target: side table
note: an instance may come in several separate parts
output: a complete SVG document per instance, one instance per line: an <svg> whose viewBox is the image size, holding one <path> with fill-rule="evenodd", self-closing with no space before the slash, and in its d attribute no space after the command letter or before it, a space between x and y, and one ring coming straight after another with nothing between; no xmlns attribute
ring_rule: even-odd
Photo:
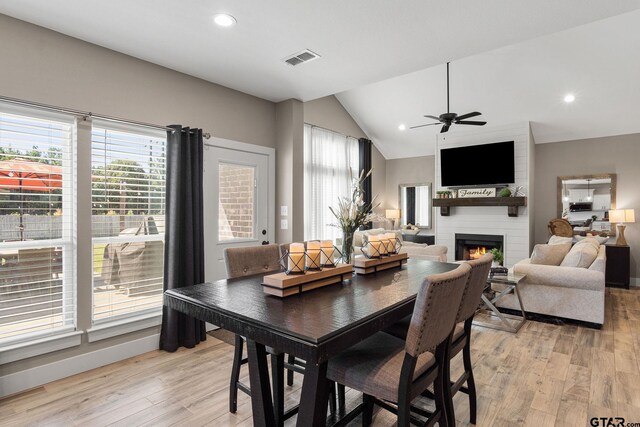
<svg viewBox="0 0 640 427"><path fill-rule="evenodd" d="M510 273L507 275L499 275L489 276L487 280L487 288L490 289L492 284L497 284L504 285L504 289L497 293L490 301L483 292L482 298L485 308L481 308L476 312L485 314L499 319L501 323L494 323L484 322L474 318L473 324L479 326L505 331L513 333L517 333L526 320L526 316L518 290L518 285L526 276ZM496 308L495 303L508 294L513 292L515 295L522 314L521 316L502 313Z"/></svg>
<svg viewBox="0 0 640 427"><path fill-rule="evenodd" d="M606 258L605 283L606 287L617 287L629 289L630 281L630 246L620 246L613 244L605 244L606 252Z"/></svg>

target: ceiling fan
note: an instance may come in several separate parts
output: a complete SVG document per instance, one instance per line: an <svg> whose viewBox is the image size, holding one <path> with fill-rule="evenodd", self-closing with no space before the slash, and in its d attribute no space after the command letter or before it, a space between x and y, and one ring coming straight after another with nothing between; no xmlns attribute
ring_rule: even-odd
<svg viewBox="0 0 640 427"><path fill-rule="evenodd" d="M438 117L431 115L424 115L424 117L439 121L436 123L432 123L414 126L409 128L412 129L428 126L443 124L440 133L444 133L448 131L451 125L455 124L458 125L467 125L482 126L487 123L484 121L471 121L465 120L483 114L479 112L473 112L461 115L460 116L455 113L450 113L449 102L449 62L447 62L447 112L442 114Z"/></svg>

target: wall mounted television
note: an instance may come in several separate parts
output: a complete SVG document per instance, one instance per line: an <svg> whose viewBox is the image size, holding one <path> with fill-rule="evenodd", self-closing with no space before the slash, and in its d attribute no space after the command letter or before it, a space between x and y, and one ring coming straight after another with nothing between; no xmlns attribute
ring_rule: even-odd
<svg viewBox="0 0 640 427"><path fill-rule="evenodd" d="M450 148L440 150L441 186L446 187L498 186L515 183L514 148L514 141L503 142Z"/></svg>

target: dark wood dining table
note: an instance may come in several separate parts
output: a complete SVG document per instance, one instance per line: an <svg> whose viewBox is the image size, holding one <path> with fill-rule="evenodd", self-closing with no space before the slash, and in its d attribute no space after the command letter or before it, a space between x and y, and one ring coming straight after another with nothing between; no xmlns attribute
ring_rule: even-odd
<svg viewBox="0 0 640 427"><path fill-rule="evenodd" d="M275 426L275 422L265 346L272 347L278 353L285 353L304 360L306 364L297 421L298 426L325 425L327 416L328 384L326 380L327 362L331 357L394 323L412 312L417 293L426 276L453 270L460 265L425 260L411 259L403 267L387 270L364 276L356 275L349 281L285 298L280 298L265 294L262 289L262 275L206 283L165 291L164 304L171 308L246 337L248 354L253 420L255 426Z"/></svg>

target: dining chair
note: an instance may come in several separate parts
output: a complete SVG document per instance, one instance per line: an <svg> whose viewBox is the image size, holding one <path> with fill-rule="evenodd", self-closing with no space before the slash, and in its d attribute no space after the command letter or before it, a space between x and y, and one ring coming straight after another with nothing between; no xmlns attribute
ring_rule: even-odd
<svg viewBox="0 0 640 427"><path fill-rule="evenodd" d="M224 249L224 257L227 275L228 280L261 273L266 274L280 271L279 256L279 247L275 244L270 245L230 248ZM240 381L241 366L248 363L248 358L243 357L245 338L236 333L234 341L234 354L230 382L229 412L234 413L237 411L237 399L238 389L251 396L251 392L249 386Z"/></svg>
<svg viewBox="0 0 640 427"><path fill-rule="evenodd" d="M279 261L280 255L280 247L276 244L233 248L225 248L224 255L227 277L231 279L258 274L267 274L282 271ZM304 375L304 365L284 362L284 355L267 346L267 352L271 355L272 373L272 383L276 423L281 426L285 418L296 413L295 409L285 415L284 408L284 371L285 367L293 376L293 370ZM230 383L229 411L234 414L237 410L237 394L239 389L251 396L250 387L240 381L240 372L242 365L248 363L248 358L243 358L243 354L245 338L236 334L234 341L234 355ZM335 391L331 391L329 401L331 412L335 414Z"/></svg>
<svg viewBox="0 0 640 427"><path fill-rule="evenodd" d="M374 404L397 414L397 426L408 426L410 422L422 424L415 414L427 418L427 423L431 425L438 421L441 426L448 426L447 401L451 399L450 388L446 386L450 340L471 267L462 263L456 270L426 277L418 293L405 341L384 332L379 332L351 347L329 360L327 374L327 379L363 393L362 418L364 427L371 424ZM432 412L411 405L412 401L422 393L433 384L436 409Z"/></svg>
<svg viewBox="0 0 640 427"><path fill-rule="evenodd" d="M450 360L462 351L464 372L454 383L448 377L447 381L450 385L452 397L460 390L469 396L470 416L470 423L475 425L477 414L477 397L470 352L471 346L471 328L474 316L481 302L481 297L486 285L493 257L489 252L478 259L464 262L471 268L460 305L451 339L448 364L450 366ZM406 318L384 331L398 338L406 339L409 326L410 319ZM454 419L455 413L452 402L450 406L446 408L450 419ZM427 391L424 395L433 399L433 395ZM446 372L450 372L449 367ZM463 386L465 382L467 387Z"/></svg>

